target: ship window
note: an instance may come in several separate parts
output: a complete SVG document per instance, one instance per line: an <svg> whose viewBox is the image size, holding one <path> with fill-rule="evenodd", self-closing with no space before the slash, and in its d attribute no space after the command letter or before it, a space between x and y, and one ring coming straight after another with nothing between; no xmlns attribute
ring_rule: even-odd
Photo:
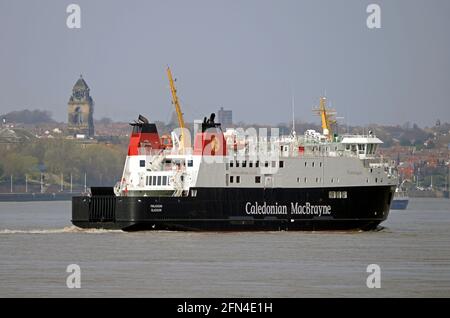
<svg viewBox="0 0 450 318"><path fill-rule="evenodd" d="M152 179L152 185L156 185L156 176L153 176Z"/></svg>
<svg viewBox="0 0 450 318"><path fill-rule="evenodd" d="M280 161L279 163L279 167L282 168L284 167L284 161Z"/></svg>
<svg viewBox="0 0 450 318"><path fill-rule="evenodd" d="M239 161L236 161L236 167L239 167Z"/></svg>
<svg viewBox="0 0 450 318"><path fill-rule="evenodd" d="M367 177L366 182L369 183L369 178L368 179Z"/></svg>
<svg viewBox="0 0 450 318"><path fill-rule="evenodd" d="M266 161L264 164L265 167L268 167L269 165L268 161L267 163Z"/></svg>
<svg viewBox="0 0 450 318"><path fill-rule="evenodd" d="M157 185L160 186L161 184L161 176L158 176L157 179Z"/></svg>
<svg viewBox="0 0 450 318"><path fill-rule="evenodd" d="M234 181L234 176L230 176L230 183L233 183Z"/></svg>
<svg viewBox="0 0 450 318"><path fill-rule="evenodd" d="M240 183L240 176L236 176L236 183Z"/></svg>
<svg viewBox="0 0 450 318"><path fill-rule="evenodd" d="M255 183L261 183L261 177L259 176L255 176Z"/></svg>
<svg viewBox="0 0 450 318"><path fill-rule="evenodd" d="M312 167L315 167L315 162L312 162Z"/></svg>
<svg viewBox="0 0 450 318"><path fill-rule="evenodd" d="M162 183L163 185L167 185L167 176L163 176L163 182Z"/></svg>
<svg viewBox="0 0 450 318"><path fill-rule="evenodd" d="M342 198L345 199L347 198L347 191L342 191Z"/></svg>
<svg viewBox="0 0 450 318"><path fill-rule="evenodd" d="M330 191L329 194L329 198L332 199L336 198L336 192L334 191Z"/></svg>
<svg viewBox="0 0 450 318"><path fill-rule="evenodd" d="M242 163L242 167L245 168L246 166L246 161L243 161Z"/></svg>
<svg viewBox="0 0 450 318"><path fill-rule="evenodd" d="M234 161L233 163L233 161L229 161L231 162L229 163L231 168L233 168Z"/></svg>
<svg viewBox="0 0 450 318"><path fill-rule="evenodd" d="M249 163L249 167L252 168L253 167L253 163L251 160Z"/></svg>
<svg viewBox="0 0 450 318"><path fill-rule="evenodd" d="M145 167L145 160L140 160L140 167Z"/></svg>
<svg viewBox="0 0 450 318"><path fill-rule="evenodd" d="M193 167L193 160L188 160L188 167Z"/></svg>
<svg viewBox="0 0 450 318"><path fill-rule="evenodd" d="M365 144L358 144L359 155L360 154L364 154L365 150Z"/></svg>
<svg viewBox="0 0 450 318"><path fill-rule="evenodd" d="M305 176L304 181L306 184L307 182L307 178Z"/></svg>
<svg viewBox="0 0 450 318"><path fill-rule="evenodd" d="M340 199L341 197L342 199L342 192L341 191L337 191L336 194L336 198Z"/></svg>
<svg viewBox="0 0 450 318"><path fill-rule="evenodd" d="M378 178L375 178L375 183L379 182L378 181Z"/></svg>
<svg viewBox="0 0 450 318"><path fill-rule="evenodd" d="M334 179L332 177L331 179L331 183L334 183Z"/></svg>
<svg viewBox="0 0 450 318"><path fill-rule="evenodd" d="M181 182L185 181L184 180L184 178L183 174L180 178Z"/></svg>
<svg viewBox="0 0 450 318"><path fill-rule="evenodd" d="M304 165L305 163L305 167L307 167L307 162L305 161Z"/></svg>
<svg viewBox="0 0 450 318"><path fill-rule="evenodd" d="M196 197L197 195L197 190L191 190L191 195L192 197Z"/></svg>
<svg viewBox="0 0 450 318"><path fill-rule="evenodd" d="M149 185L149 178L150 177L146 176L146 185Z"/></svg>
<svg viewBox="0 0 450 318"><path fill-rule="evenodd" d="M300 181L300 178L298 176L297 178L297 183L301 182Z"/></svg>
<svg viewBox="0 0 450 318"><path fill-rule="evenodd" d="M256 161L255 166L257 168L259 168L259 161Z"/></svg>
<svg viewBox="0 0 450 318"><path fill-rule="evenodd" d="M272 168L276 167L276 162L274 161L272 161Z"/></svg>
<svg viewBox="0 0 450 318"><path fill-rule="evenodd" d="M322 167L322 162L321 163L320 161L319 166Z"/></svg>
<svg viewBox="0 0 450 318"><path fill-rule="evenodd" d="M229 165L228 161L225 165L227 171L228 169L229 171Z"/></svg>

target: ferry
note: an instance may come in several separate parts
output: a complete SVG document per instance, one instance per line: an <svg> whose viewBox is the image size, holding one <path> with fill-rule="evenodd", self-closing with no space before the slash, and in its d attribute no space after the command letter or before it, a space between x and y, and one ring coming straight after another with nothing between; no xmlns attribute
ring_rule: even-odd
<svg viewBox="0 0 450 318"><path fill-rule="evenodd" d="M156 125L141 115L131 125L132 131L122 176L116 185L111 187L92 187L89 195L73 197L72 202L72 224L82 228L122 229L126 231L151 230L206 231L374 230L388 217L398 180L394 169L377 155L377 147L383 142L373 134L361 135L339 135L333 132L333 111L326 107L326 98L322 97L316 111L321 117L323 131L308 130L301 135L296 133L294 127L290 135L280 136L273 130L268 134L253 130L228 129L223 131L214 114L194 123L194 136L192 145L189 131L185 126L171 72L167 69L172 95L172 100L178 115L179 127L168 136L160 136Z"/></svg>

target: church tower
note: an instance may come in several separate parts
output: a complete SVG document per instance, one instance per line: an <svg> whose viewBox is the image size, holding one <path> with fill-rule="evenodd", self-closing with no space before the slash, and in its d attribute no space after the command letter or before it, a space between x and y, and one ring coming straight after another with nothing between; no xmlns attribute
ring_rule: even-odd
<svg viewBox="0 0 450 318"><path fill-rule="evenodd" d="M72 94L68 103L68 130L70 134L75 135L79 134L84 135L87 137L94 137L94 125L93 116L94 106L94 102L90 95L90 90L88 86L81 75L75 84L72 91Z"/></svg>

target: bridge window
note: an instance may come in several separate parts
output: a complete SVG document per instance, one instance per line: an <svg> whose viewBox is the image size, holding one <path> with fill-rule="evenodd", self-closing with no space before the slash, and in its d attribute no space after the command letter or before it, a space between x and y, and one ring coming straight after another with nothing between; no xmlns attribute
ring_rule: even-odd
<svg viewBox="0 0 450 318"><path fill-rule="evenodd" d="M152 185L156 185L157 184L156 179L157 177L156 176L152 176Z"/></svg>
<svg viewBox="0 0 450 318"><path fill-rule="evenodd" d="M163 180L162 183L163 185L167 185L167 176L163 176Z"/></svg>
<svg viewBox="0 0 450 318"><path fill-rule="evenodd" d="M360 154L364 154L366 146L365 148L365 144L358 144L358 151L359 149L358 153Z"/></svg>
<svg viewBox="0 0 450 318"><path fill-rule="evenodd" d="M161 178L162 180L161 176L158 176L157 179L157 185L160 186L161 184L161 180L162 182Z"/></svg>
<svg viewBox="0 0 450 318"><path fill-rule="evenodd" d="M140 167L145 167L145 160L140 160Z"/></svg>

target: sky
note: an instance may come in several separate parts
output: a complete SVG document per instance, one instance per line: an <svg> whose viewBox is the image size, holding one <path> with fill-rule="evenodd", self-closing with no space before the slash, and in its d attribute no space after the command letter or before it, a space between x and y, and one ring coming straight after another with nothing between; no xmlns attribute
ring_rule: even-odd
<svg viewBox="0 0 450 318"><path fill-rule="evenodd" d="M166 72L168 64L174 74L182 109L187 121L203 118L221 107L232 110L234 122L273 124L290 121L292 116L291 99L295 97L295 118L307 122L320 121L311 109L319 103L319 97L325 94L343 122L353 125L366 125L372 123L395 125L409 121L424 126L434 125L437 119L450 123L450 1L446 0L369 0L307 0L188 0L141 1L135 0L42 0L38 1L0 0L0 113L29 108L49 110L58 121L67 121L67 104L74 84L81 74L90 87L95 104L94 118L110 117L115 120L130 121L142 114L152 120L169 121L173 109ZM66 24L67 17L66 8L73 2L81 7L81 29L69 29ZM367 28L367 5L377 3L381 9L381 29Z"/></svg>

